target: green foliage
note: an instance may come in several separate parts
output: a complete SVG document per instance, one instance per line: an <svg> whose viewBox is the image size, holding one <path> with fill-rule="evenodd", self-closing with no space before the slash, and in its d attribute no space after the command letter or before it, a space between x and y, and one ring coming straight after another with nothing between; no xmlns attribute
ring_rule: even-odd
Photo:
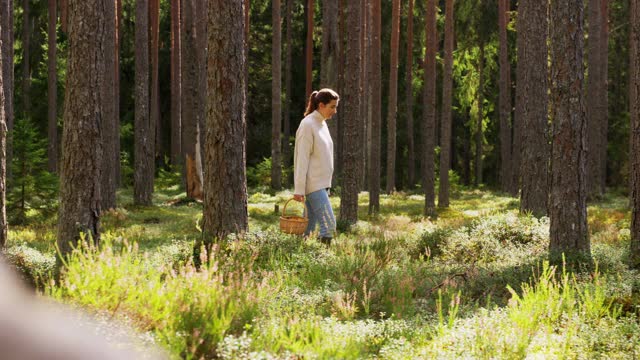
<svg viewBox="0 0 640 360"><path fill-rule="evenodd" d="M56 212L57 206L58 178L46 170L46 141L39 136L37 129L30 119L20 119L15 124L13 134L13 160L11 165L12 171L8 195L8 217L11 224L23 224L33 221L40 221L44 218Z"/></svg>
<svg viewBox="0 0 640 360"><path fill-rule="evenodd" d="M247 167L247 185L250 187L271 187L271 173L272 163L271 158L265 158L254 166ZM292 171L293 170L282 165L282 179L285 179L289 177Z"/></svg>
<svg viewBox="0 0 640 360"><path fill-rule="evenodd" d="M3 254L8 262L15 268L25 281L34 286L46 284L55 270L56 261L53 254L44 254L37 250L25 244L18 245L9 247L3 250Z"/></svg>

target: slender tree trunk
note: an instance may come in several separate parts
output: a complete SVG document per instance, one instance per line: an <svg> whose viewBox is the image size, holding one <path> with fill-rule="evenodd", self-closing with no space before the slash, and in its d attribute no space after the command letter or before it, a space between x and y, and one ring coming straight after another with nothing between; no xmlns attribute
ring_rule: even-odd
<svg viewBox="0 0 640 360"><path fill-rule="evenodd" d="M606 171L607 167L607 155L608 141L607 137L608 131L608 60L608 41L609 37L608 14L608 6L609 0L601 0L602 11L601 12L603 18L602 21L600 41L600 50L599 55L601 58L600 62L602 65L599 69L602 71L600 84L601 88L600 93L604 95L599 99L601 117L602 117L601 125L600 140L601 146L599 150L601 156L599 173L601 178L599 182L601 186L600 193L604 194L606 190L606 185L607 175Z"/></svg>
<svg viewBox="0 0 640 360"><path fill-rule="evenodd" d="M116 89L117 65L116 48L116 5L114 0L105 0L104 16L106 24L105 35L105 45L107 45L104 55L105 63L105 69L103 89L103 144L103 170L101 194L102 194L101 204L103 210L111 209L116 207L116 189L117 185L116 168L116 163L119 162L119 155L117 151L116 142L119 137L119 121L115 98L119 95Z"/></svg>
<svg viewBox="0 0 640 360"><path fill-rule="evenodd" d="M105 69L104 50L106 46L106 27L112 25L106 23L104 15L107 0L69 0L69 53L67 63L68 67L65 92L64 125L62 140L62 159L60 171L60 204L58 220L57 244L63 257L72 251L71 245L80 239L98 244L100 238L99 225L101 202L102 137L101 123L104 106L102 96Z"/></svg>
<svg viewBox="0 0 640 360"><path fill-rule="evenodd" d="M370 119L368 115L368 97L366 97L368 85L368 75L367 70L368 61L364 60L360 66L360 92L359 96L360 100L360 113L362 118L361 122L362 128L362 134L361 138L363 151L361 152L362 158L358 165L362 168L358 171L361 175L358 187L361 190L366 190L368 186L368 178L367 178L369 167L368 163L370 150ZM370 36L368 27L370 26L369 12L367 9L367 0L360 0L362 14L361 19L361 55L362 59L368 59L368 52Z"/></svg>
<svg viewBox="0 0 640 360"><path fill-rule="evenodd" d="M630 174L631 182L630 186L631 198L631 238L630 251L631 263L634 268L640 268L640 0L630 0L629 14L630 16L630 40L629 49L630 59L629 68L630 72L629 85L631 129L630 150L631 169Z"/></svg>
<svg viewBox="0 0 640 360"><path fill-rule="evenodd" d="M271 153L272 160L271 179L271 187L277 190L281 189L282 185L281 177L282 173L281 150L281 120L282 116L281 111L281 29L280 0L273 0L272 5L272 31L273 35L272 40L272 130Z"/></svg>
<svg viewBox="0 0 640 360"><path fill-rule="evenodd" d="M68 0L60 0L60 16L61 28L62 32L67 33L68 25ZM12 1L14 0L9 0Z"/></svg>
<svg viewBox="0 0 640 360"><path fill-rule="evenodd" d="M387 121L387 150L386 193L392 193L396 189L395 179L396 143L396 126L397 104L398 63L400 4L400 0L392 0L391 31L391 39L390 50L391 54L390 63L389 98Z"/></svg>
<svg viewBox="0 0 640 360"><path fill-rule="evenodd" d="M30 89L31 81L30 54L30 44L32 27L31 22L30 8L29 4L30 0L23 0L22 46L23 54L22 65L23 77L22 81L23 101L23 113L25 117L29 117L31 114Z"/></svg>
<svg viewBox="0 0 640 360"><path fill-rule="evenodd" d="M56 0L48 0L48 149L47 153L48 157L48 171L55 173L57 170L58 155L57 148L58 139L57 128L57 73L56 65L57 61L56 50L56 31L57 13Z"/></svg>
<svg viewBox="0 0 640 360"><path fill-rule="evenodd" d="M414 131L413 106L413 37L414 0L409 0L408 4L407 23L407 53L406 84L405 102L407 117L407 147L408 163L407 167L408 175L408 188L413 189L415 185L415 144L414 140L415 136Z"/></svg>
<svg viewBox="0 0 640 360"><path fill-rule="evenodd" d="M481 38L479 46L478 71L479 73L479 84L477 92L478 108L478 116L476 125L475 140L476 149L475 156L476 154L475 167L475 185L478 186L483 183L483 166L482 162L483 152L483 132L484 104L484 42Z"/></svg>
<svg viewBox="0 0 640 360"><path fill-rule="evenodd" d="M507 26L509 22L509 0L498 0L499 46L499 106L500 128L500 179L502 192L509 192L509 183L511 179L511 110L512 106L511 101L511 66L508 55L509 51L508 49ZM521 1L521 6L525 1Z"/></svg>
<svg viewBox="0 0 640 360"><path fill-rule="evenodd" d="M150 92L150 122L152 127L155 131L154 158L154 165L158 157L160 164L163 160L162 135L162 131L160 114L159 75L159 58L158 54L159 46L159 12L160 0L149 0L149 20L150 54L151 75Z"/></svg>
<svg viewBox="0 0 640 360"><path fill-rule="evenodd" d="M246 157L245 145L246 139L246 110L245 71L246 61L244 43L244 34L243 5L242 0L209 1L208 73L207 120L204 158L205 171L204 227L203 227L205 243L209 244L215 240L223 240L229 233L246 231L248 227L247 195L245 163Z"/></svg>
<svg viewBox="0 0 640 360"><path fill-rule="evenodd" d="M202 199L202 186L197 166L197 145L199 137L199 93L199 81L200 57L198 53L198 38L196 22L197 12L196 0L182 0L182 37L181 41L182 91L181 119L182 123L182 149L184 157L184 164L187 198Z"/></svg>
<svg viewBox="0 0 640 360"><path fill-rule="evenodd" d="M292 166L292 159L290 141L291 134L290 131L290 108L292 93L292 34L293 0L286 0L286 11L285 15L286 27L285 40L286 44L285 67L285 87L283 137L284 138L283 149L284 166L288 169ZM293 182L292 180L293 172L290 172L290 174L285 180L287 186ZM331 133L332 137L335 135L335 126L329 125L330 130L334 129Z"/></svg>
<svg viewBox="0 0 640 360"><path fill-rule="evenodd" d="M435 203L435 138L436 116L436 61L437 43L436 4L435 0L427 0L425 21L426 29L426 47L424 77L424 92L423 121L424 125L423 138L423 187L425 194L425 199L424 216L436 216ZM446 8L451 7L452 0L446 0Z"/></svg>
<svg viewBox="0 0 640 360"><path fill-rule="evenodd" d="M13 0L0 0L0 39L2 42L1 50L2 56L2 70L4 98L4 114L7 131L6 144L6 154L5 158L6 164L6 179L11 178L11 174L10 167L12 156L11 136L10 135L13 129L14 117L14 108L13 104L14 96L14 45L13 22Z"/></svg>
<svg viewBox="0 0 640 360"><path fill-rule="evenodd" d="M553 124L553 142L551 166L552 182L549 212L550 216L550 253L553 258L563 252L569 255L578 253L582 256L590 256L590 243L587 225L586 196L586 151L585 147L586 133L586 124L583 93L583 2L579 0L552 0L550 9L551 83L551 112Z"/></svg>
<svg viewBox="0 0 640 360"><path fill-rule="evenodd" d="M453 1L446 2L445 37L443 87L443 93L441 123L440 175L440 180L438 204L439 208L445 208L449 206L449 178L448 173L451 163L451 154L452 110L452 81L454 34L454 24Z"/></svg>
<svg viewBox="0 0 640 360"><path fill-rule="evenodd" d="M7 242L8 228L6 213L6 146L7 132L5 107L4 72L5 55L7 51L4 45L6 40L4 28L6 22L4 18L7 17L7 7L5 3L0 2L1 9L0 16L0 32L3 36L0 37L0 69L3 69L0 72L0 251L4 248Z"/></svg>
<svg viewBox="0 0 640 360"><path fill-rule="evenodd" d="M360 172L361 168L358 164L361 160L361 154L362 148L361 144L362 128L359 96L361 92L359 88L361 84L360 79L361 73L360 68L362 61L360 41L361 41L361 23L362 11L360 1L349 1L346 5L346 35L347 41L346 46L345 83L342 100L344 131L344 138L349 140L344 143L343 160L343 186L341 194L340 220L346 223L355 224L357 220L358 210L358 199Z"/></svg>
<svg viewBox="0 0 640 360"><path fill-rule="evenodd" d="M603 58L600 53L604 50L602 43L602 37L603 33L601 29L603 25L602 5L603 0L589 0L588 7L588 36L587 47L588 75L586 81L586 93L590 100L586 102L587 134L587 191L589 197L600 197L602 188L601 181L603 177L600 173L602 168L601 164L602 156L600 149L606 145L601 141L607 139L601 135L603 129L602 124L605 120L607 113L602 111L603 98L607 96L606 89L602 84L607 82L602 76L606 74L601 70L607 64L602 62Z"/></svg>
<svg viewBox="0 0 640 360"><path fill-rule="evenodd" d="M203 181L203 154L202 150L204 145L207 98L207 79L205 75L207 72L207 59L208 49L207 28L208 18L207 13L208 9L207 0L197 0L196 4L197 16L196 28L197 34L198 62L199 66L198 75L198 98L197 102L198 120L198 142L196 145L196 164L197 174L201 185ZM246 76L248 77L248 72Z"/></svg>
<svg viewBox="0 0 640 360"><path fill-rule="evenodd" d="M339 13L338 10L338 0L322 0L322 17L323 21L322 38L322 53L321 58L322 62L321 69L321 88L330 88L337 91L338 84L340 40L339 41L338 22ZM330 133L333 141L337 143L340 118L339 113L332 117L332 120L328 122ZM287 29L287 58L289 70L286 70L289 83L291 80L291 63L289 47L291 33ZM338 147L334 145L334 164L338 163ZM288 114L285 114L285 128L288 127ZM290 15L287 15L288 26L290 26ZM285 129L286 133L285 140L288 140L288 129ZM333 183L336 183L336 172L334 172L334 179ZM287 6L290 6L291 0L287 0ZM289 141L285 141L287 148ZM289 97L289 93L287 89L287 98Z"/></svg>
<svg viewBox="0 0 640 360"><path fill-rule="evenodd" d="M135 29L135 70L136 96L134 132L135 139L134 203L140 205L152 205L152 200L154 173L154 157L155 131L150 117L149 78L149 13L148 0L136 0Z"/></svg>
<svg viewBox="0 0 640 360"><path fill-rule="evenodd" d="M369 185L369 194L370 198L368 211L370 215L378 214L380 210L380 198L381 152L381 126L382 108L381 99L382 95L381 52L381 0L371 0L372 9L371 42L370 54L369 58L371 75L369 81L370 81L371 95L370 101L371 107L371 143Z"/></svg>
<svg viewBox="0 0 640 360"><path fill-rule="evenodd" d="M524 213L529 212L537 216L542 216L547 214L549 191L549 167L550 157L548 111L548 49L547 45L548 37L548 6L546 2L526 0L521 2L519 9L518 28L524 38L518 51L518 65L521 77L517 81L522 82L519 113L522 126L521 137L521 163L519 171L522 175L521 180L521 196L520 211Z"/></svg>
<svg viewBox="0 0 640 360"><path fill-rule="evenodd" d="M180 0L171 0L171 164L174 166L180 166L182 157L181 137L181 58L180 54L181 50L181 41Z"/></svg>
<svg viewBox="0 0 640 360"><path fill-rule="evenodd" d="M314 0L307 0L307 25L306 48L306 77L305 100L307 100L312 92L312 87L313 55L313 42L314 20Z"/></svg>
<svg viewBox="0 0 640 360"><path fill-rule="evenodd" d="M116 25L115 58L115 90L116 94L115 99L116 122L118 131L115 140L115 151L116 155L115 172L116 185L119 186L122 184L121 169L120 156L121 152L120 137L120 60L120 45L122 37L122 0L116 0Z"/></svg>

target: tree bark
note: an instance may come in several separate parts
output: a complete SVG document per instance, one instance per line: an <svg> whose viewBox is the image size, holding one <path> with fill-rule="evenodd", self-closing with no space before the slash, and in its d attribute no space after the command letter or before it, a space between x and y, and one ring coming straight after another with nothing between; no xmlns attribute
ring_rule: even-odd
<svg viewBox="0 0 640 360"><path fill-rule="evenodd" d="M5 3L0 3L1 9L0 17L2 17L2 21L0 21L0 32L3 36L0 37L0 62L0 87L0 251L6 246L8 236L8 227L6 215L6 148L7 132L5 106L5 98L4 69L6 49L5 46L5 36L4 27L6 22L4 18L7 17L7 7Z"/></svg>
<svg viewBox="0 0 640 360"><path fill-rule="evenodd" d="M572 255L590 256L590 243L587 225L586 196L586 151L585 147L586 133L586 122L584 110L583 85L583 2L579 0L552 0L550 9L551 83L551 112L553 124L553 141L551 165L552 184L549 210L550 216L550 253L553 259L562 252Z"/></svg>
<svg viewBox="0 0 640 360"><path fill-rule="evenodd" d="M60 205L58 221L57 241L62 257L71 252L71 245L80 239L98 245L100 237L99 228L101 195L102 143L103 102L102 93L105 70L104 50L106 46L106 27L112 24L106 24L104 15L107 0L69 0L68 5L69 23L67 84L65 89L64 124L62 140L62 159L60 171Z"/></svg>
<svg viewBox="0 0 640 360"><path fill-rule="evenodd" d="M23 113L25 117L29 117L31 108L30 95L31 76L30 57L30 44L32 27L31 22L30 8L29 4L30 0L23 0L22 37L22 48L23 52L22 65L23 77L22 81L23 101Z"/></svg>
<svg viewBox="0 0 640 360"><path fill-rule="evenodd" d="M606 135L602 137L603 124L606 120L606 109L601 108L605 104L604 99L607 95L603 68L606 64L606 58L603 58L602 53L605 49L602 43L603 34L602 29L604 17L602 13L602 6L603 0L589 0L588 7L588 36L587 49L588 75L586 81L586 92L590 100L586 102L587 132L587 191L589 197L599 197L604 187L601 183L604 176L600 173L603 168L601 163L602 157L601 148L606 145Z"/></svg>
<svg viewBox="0 0 640 360"><path fill-rule="evenodd" d="M340 219L343 223L353 224L357 223L358 207L359 178L361 178L359 163L362 157L362 139L362 128L359 96L361 92L360 88L361 84L360 79L361 73L360 68L362 60L360 43L361 39L361 25L362 9L359 1L349 1L346 5L346 30L345 83L342 100L344 131L344 138L349 140L344 143L343 160L343 186L341 194Z"/></svg>
<svg viewBox="0 0 640 360"><path fill-rule="evenodd" d="M48 171L54 173L57 171L58 156L57 111L57 72L56 65L57 61L56 48L56 31L57 13L56 0L48 0L48 145L47 149L48 163Z"/></svg>
<svg viewBox="0 0 640 360"><path fill-rule="evenodd" d="M291 84L292 80L292 32L293 0L286 0L286 11L285 15L286 27L285 40L286 44L285 67L285 90L283 128L283 136L284 140L283 147L283 154L284 164L287 169L292 166L292 159L290 141L291 134L290 129L290 108L292 93L292 88ZM290 176L285 179L287 186L292 183L292 172L290 172ZM334 131L330 134L334 137ZM330 130L335 127L330 126Z"/></svg>
<svg viewBox="0 0 640 360"><path fill-rule="evenodd" d="M520 209L521 213L529 212L539 217L547 214L549 191L549 169L550 155L548 115L548 49L547 45L548 35L548 6L546 2L525 0L520 3L518 21L519 36L523 36L523 41L519 42L518 55L518 65L521 77L517 80L521 85L521 96L518 102L520 119L522 126L521 137L520 168L518 172L522 174L521 181L521 198Z"/></svg>
<svg viewBox="0 0 640 360"><path fill-rule="evenodd" d="M443 91L441 123L441 134L440 167L440 181L438 203L439 208L445 208L449 206L449 179L448 172L450 168L451 158L452 104L452 84L454 33L454 24L453 1L446 2L445 37L443 87Z"/></svg>
<svg viewBox="0 0 640 360"><path fill-rule="evenodd" d="M280 4L280 0L273 0L272 5L272 31L273 35L272 40L272 130L271 153L272 162L271 177L271 186L273 189L280 190L282 186L281 176L282 178L281 143L281 119L282 115L281 106L281 27Z"/></svg>
<svg viewBox="0 0 640 360"><path fill-rule="evenodd" d="M408 177L408 188L413 189L415 185L415 141L413 111L413 42L414 37L413 33L414 5L414 0L409 0L408 4L407 23L407 53L406 84L405 102L407 117L407 147L408 163L407 167Z"/></svg>
<svg viewBox="0 0 640 360"><path fill-rule="evenodd" d="M135 29L135 88L136 94L134 133L135 139L134 203L138 205L152 205L152 200L154 173L154 159L155 129L150 117L149 78L149 13L148 0L136 0Z"/></svg>
<svg viewBox="0 0 640 360"><path fill-rule="evenodd" d="M0 0L0 40L2 41L1 50L3 60L1 69L3 78L4 104L5 124L7 128L6 149L6 153L5 160L7 165L6 170L6 180L11 177L10 167L12 155L11 137L7 135L13 130L14 116L14 45L13 22L13 0Z"/></svg>
<svg viewBox="0 0 640 360"><path fill-rule="evenodd" d="M330 88L338 91L339 58L341 43L339 37L338 21L339 17L338 4L338 0L323 0L322 5L322 15L323 27L322 31L321 80L321 88ZM332 139L337 143L340 120L340 114L338 113L332 117L331 121L327 122ZM289 70L286 70L289 84L290 88L291 74L291 54L289 50L291 33L287 30L287 65ZM287 150L285 157L289 156L288 148L289 124L287 109L285 109L285 146ZM338 164L339 154L339 147L334 145L334 164ZM334 170L333 183L337 183L336 179L337 171ZM290 16L290 11L287 16L288 27L290 24ZM287 0L287 6L290 6L291 0ZM289 98L289 93L287 89L287 98Z"/></svg>
<svg viewBox="0 0 640 360"><path fill-rule="evenodd" d="M116 0L116 25L115 58L115 90L116 94L115 99L116 122L118 131L115 140L116 155L115 172L116 186L122 185L120 155L121 151L120 136L120 60L120 45L122 37L122 0Z"/></svg>
<svg viewBox="0 0 640 360"><path fill-rule="evenodd" d="M630 0L629 17L630 15L630 40L629 49L630 59L629 68L630 72L629 85L631 129L630 150L631 169L630 174L631 181L630 185L631 199L631 238L630 251L631 263L634 268L640 268L640 0Z"/></svg>
<svg viewBox="0 0 640 360"><path fill-rule="evenodd" d="M207 244L215 240L222 240L230 233L247 231L248 225L247 196L245 163L246 157L245 143L246 139L246 112L245 71L246 61L244 45L245 38L242 0L209 1L208 73L207 120L204 158L205 171L204 228L204 237Z"/></svg>
<svg viewBox="0 0 640 360"><path fill-rule="evenodd" d="M395 177L396 145L396 126L397 104L398 60L400 12L400 0L392 0L391 31L391 41L390 50L391 54L390 61L389 96L388 112L387 117L387 151L386 192L391 193L396 190Z"/></svg>
<svg viewBox="0 0 640 360"><path fill-rule="evenodd" d="M476 126L475 139L476 150L475 155L476 155L475 168L475 185L478 186L483 183L483 166L482 162L483 152L483 132L484 104L484 42L481 38L479 46L478 68L479 76L479 84L477 92L478 106L478 114Z"/></svg>
<svg viewBox="0 0 640 360"><path fill-rule="evenodd" d="M306 48L306 54L305 58L306 64L306 76L305 101L307 100L312 92L312 88L313 54L313 42L314 20L314 0L307 0L307 25Z"/></svg>
<svg viewBox="0 0 640 360"><path fill-rule="evenodd" d="M371 37L371 44L369 57L371 74L370 79L371 96L370 100L371 108L371 150L370 154L369 195L370 199L368 213L371 215L378 214L380 210L380 203L381 147L381 126L382 108L381 99L382 95L381 52L381 0L371 0L372 10Z"/></svg>
<svg viewBox="0 0 640 360"><path fill-rule="evenodd" d="M601 116L602 115L600 139L601 146L599 150L601 158L600 163L600 169L599 173L601 177L600 182L601 187L600 191L603 195L606 191L607 169L607 158L608 138L607 140L609 118L608 111L609 104L608 99L608 41L609 37L608 14L608 6L609 0L601 0L601 7L602 21L600 41L600 51L599 53L601 58L600 63L603 65L600 67L602 74L600 83L601 89L599 93L604 94L599 100Z"/></svg>
<svg viewBox="0 0 640 360"><path fill-rule="evenodd" d="M182 157L181 136L181 58L180 54L181 50L181 41L180 0L171 0L171 164L174 166L180 166Z"/></svg>
<svg viewBox="0 0 640 360"><path fill-rule="evenodd" d="M104 134L103 141L103 155L102 198L101 204L103 210L111 209L116 207L116 192L117 182L116 165L119 160L119 154L117 150L116 142L119 137L119 118L115 100L118 96L116 89L116 80L118 68L117 64L116 33L116 5L114 0L107 0L105 3L105 11L104 15L106 24L105 35L105 45L107 45L104 55L105 63L105 69L103 95L104 108L103 115L104 119L103 124L103 130Z"/></svg>
<svg viewBox="0 0 640 360"><path fill-rule="evenodd" d="M507 25L509 22L509 0L498 0L499 46L499 106L500 128L500 179L502 192L509 192L509 183L511 179L511 110L512 106L511 93L511 66L508 55L509 51L507 33ZM520 4L524 3L523 0Z"/></svg>
<svg viewBox="0 0 640 360"><path fill-rule="evenodd" d="M425 194L425 199L424 216L436 216L435 203L435 138L436 116L436 61L437 43L436 4L435 0L427 0L425 21L426 31L426 46L424 76L424 91L423 122L424 126L423 137L423 187ZM449 3L454 0L446 0L446 8L453 7Z"/></svg>
<svg viewBox="0 0 640 360"><path fill-rule="evenodd" d="M150 123L155 132L154 158L154 165L157 158L161 164L164 159L162 145L162 130L160 112L159 76L158 70L159 68L159 24L160 0L149 0L149 17L150 51L151 78L150 89Z"/></svg>

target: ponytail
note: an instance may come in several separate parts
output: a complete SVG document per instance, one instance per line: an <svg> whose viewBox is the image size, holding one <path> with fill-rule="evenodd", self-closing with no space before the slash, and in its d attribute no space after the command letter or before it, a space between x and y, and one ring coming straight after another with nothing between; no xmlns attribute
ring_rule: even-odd
<svg viewBox="0 0 640 360"><path fill-rule="evenodd" d="M304 116L306 116L317 110L320 103L329 104L333 100L339 100L339 95L333 90L326 88L317 91L313 91L310 96L308 100Z"/></svg>

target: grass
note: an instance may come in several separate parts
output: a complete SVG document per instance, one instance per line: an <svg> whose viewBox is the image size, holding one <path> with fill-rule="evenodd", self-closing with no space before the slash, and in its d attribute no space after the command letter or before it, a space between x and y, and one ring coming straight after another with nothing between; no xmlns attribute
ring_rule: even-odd
<svg viewBox="0 0 640 360"><path fill-rule="evenodd" d="M546 264L549 220L517 215L518 199L487 191L456 189L449 209L439 211L437 219L422 218L424 196L400 192L381 196L381 215L368 217L368 194L362 193L359 200L359 222L348 232L339 234L329 249L315 240L281 234L277 229L279 211L291 194L288 190L276 193L254 192L249 196L250 232L229 239L214 251L211 265L195 272L191 259L193 242L199 235L202 204L177 201L185 195L177 187L167 186L156 193L153 207L133 207L130 190L118 193L120 207L104 214L102 221L103 243L100 249L78 249L69 259L61 281L56 284L47 278L54 262L55 219L10 230L6 253L11 262L47 296L85 308L132 320L140 332L148 332L175 358L271 359L276 358L404 359L517 358L640 358L640 303L638 273L627 266L629 213L625 199L610 193L588 207L593 257L598 267L590 272L574 273ZM339 214L339 197L330 200Z"/></svg>

